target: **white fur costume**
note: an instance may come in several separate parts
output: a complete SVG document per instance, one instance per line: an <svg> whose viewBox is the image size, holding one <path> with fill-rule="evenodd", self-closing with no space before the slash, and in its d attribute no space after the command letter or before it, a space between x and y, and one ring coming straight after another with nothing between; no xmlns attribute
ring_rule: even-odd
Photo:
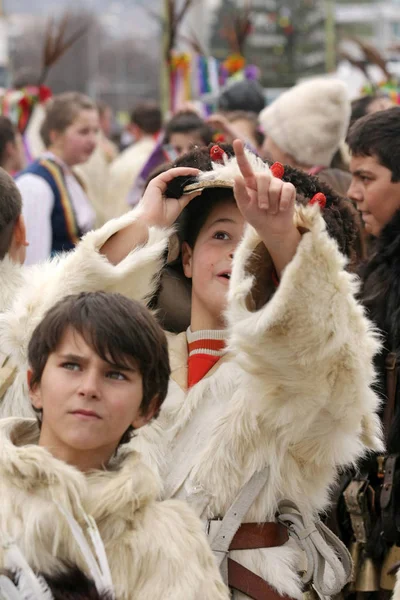
<svg viewBox="0 0 400 600"><path fill-rule="evenodd" d="M36 445L39 433L36 419L9 418L0 421L0 495L1 499L0 528L2 543L10 539L15 540L31 566L47 574L53 574L62 560L79 566L87 573L88 569L60 507L85 527L84 513L92 515L96 521L106 550L117 600L228 600L228 591L221 581L218 570L198 519L187 506L174 500L158 502L159 487L153 473L144 466L137 453L126 448L122 448L107 470L98 470L86 475L52 456L47 450ZM0 544L0 567L4 567L4 549Z"/></svg>

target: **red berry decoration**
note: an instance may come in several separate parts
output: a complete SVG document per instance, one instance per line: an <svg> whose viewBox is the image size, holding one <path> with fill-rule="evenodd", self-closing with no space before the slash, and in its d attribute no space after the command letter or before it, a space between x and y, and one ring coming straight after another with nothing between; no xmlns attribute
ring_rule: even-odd
<svg viewBox="0 0 400 600"><path fill-rule="evenodd" d="M316 193L310 201L309 203L313 205L318 203L321 209L325 208L326 204L326 197L323 193L319 192L317 193Z"/></svg>
<svg viewBox="0 0 400 600"><path fill-rule="evenodd" d="M270 170L273 176L279 179L282 179L284 174L284 167L281 163L277 162L275 162L270 168Z"/></svg>
<svg viewBox="0 0 400 600"><path fill-rule="evenodd" d="M219 146L218 145L214 145L210 150L210 157L213 162L224 164L224 157L225 153L223 149Z"/></svg>

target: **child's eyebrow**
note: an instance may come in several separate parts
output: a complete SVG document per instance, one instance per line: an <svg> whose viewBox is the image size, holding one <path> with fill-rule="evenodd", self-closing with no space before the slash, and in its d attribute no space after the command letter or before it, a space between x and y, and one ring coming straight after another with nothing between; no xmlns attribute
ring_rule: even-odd
<svg viewBox="0 0 400 600"><path fill-rule="evenodd" d="M88 362L88 358L80 355L72 354L67 354L63 355L60 353L59 358L67 362L79 362L84 364ZM104 361L111 367L120 370L133 372L137 372L137 367L133 366L123 365L116 364L110 361Z"/></svg>
<svg viewBox="0 0 400 600"><path fill-rule="evenodd" d="M236 224L236 221L230 218L219 218L212 222L209 227L210 228L217 224L222 223L227 223Z"/></svg>

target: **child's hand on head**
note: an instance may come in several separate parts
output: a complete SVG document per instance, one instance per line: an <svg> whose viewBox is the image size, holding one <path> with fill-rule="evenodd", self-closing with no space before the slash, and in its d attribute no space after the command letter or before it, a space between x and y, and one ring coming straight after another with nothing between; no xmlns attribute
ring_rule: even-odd
<svg viewBox="0 0 400 600"><path fill-rule="evenodd" d="M140 205L142 209L141 216L141 220L147 224L147 226L168 227L173 225L183 210L193 198L201 194L201 192L196 192L184 195L178 199L165 197L168 184L176 177L184 176L189 177L194 177L199 174L199 170L194 168L186 167L178 167L172 168L154 178L149 184L141 200Z"/></svg>
<svg viewBox="0 0 400 600"><path fill-rule="evenodd" d="M278 275L293 257L301 237L293 221L296 190L293 185L272 176L271 172L254 173L252 168L245 154L243 143L236 139L233 145L241 174L235 178L234 193L238 207L245 220L255 228L273 258Z"/></svg>

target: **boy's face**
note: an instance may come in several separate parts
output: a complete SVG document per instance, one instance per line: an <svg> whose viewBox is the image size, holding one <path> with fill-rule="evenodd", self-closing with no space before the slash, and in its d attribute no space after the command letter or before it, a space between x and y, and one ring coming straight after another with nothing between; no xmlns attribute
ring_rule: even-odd
<svg viewBox="0 0 400 600"><path fill-rule="evenodd" d="M78 467L80 457L93 455L100 464L107 462L117 447L122 436L131 425L137 428L145 424L153 415L143 416L139 410L143 397L142 375L133 360L130 368L116 366L102 360L75 329L67 328L56 351L49 355L40 383L31 392L31 399L34 406L43 411L40 445L44 446L56 456Z"/></svg>
<svg viewBox="0 0 400 600"><path fill-rule="evenodd" d="M196 130L186 133L171 133L170 138L169 144L172 146L178 157L190 152L197 146L203 146L204 142L201 136L200 130Z"/></svg>
<svg viewBox="0 0 400 600"><path fill-rule="evenodd" d="M392 171L380 164L376 156L355 156L351 156L350 169L352 176L352 181L348 192L348 196L355 201L362 215L366 231L374 236L378 236L385 225L390 222L397 210L400 210L400 182L392 182Z"/></svg>
<svg viewBox="0 0 400 600"><path fill-rule="evenodd" d="M192 279L192 322L200 323L200 328L209 328L213 329L224 327L223 314L226 307L227 295L232 265L233 254L243 235L245 222L241 214L233 200L224 201L214 207L201 230L192 251L186 243L183 249L183 263L185 275Z"/></svg>

